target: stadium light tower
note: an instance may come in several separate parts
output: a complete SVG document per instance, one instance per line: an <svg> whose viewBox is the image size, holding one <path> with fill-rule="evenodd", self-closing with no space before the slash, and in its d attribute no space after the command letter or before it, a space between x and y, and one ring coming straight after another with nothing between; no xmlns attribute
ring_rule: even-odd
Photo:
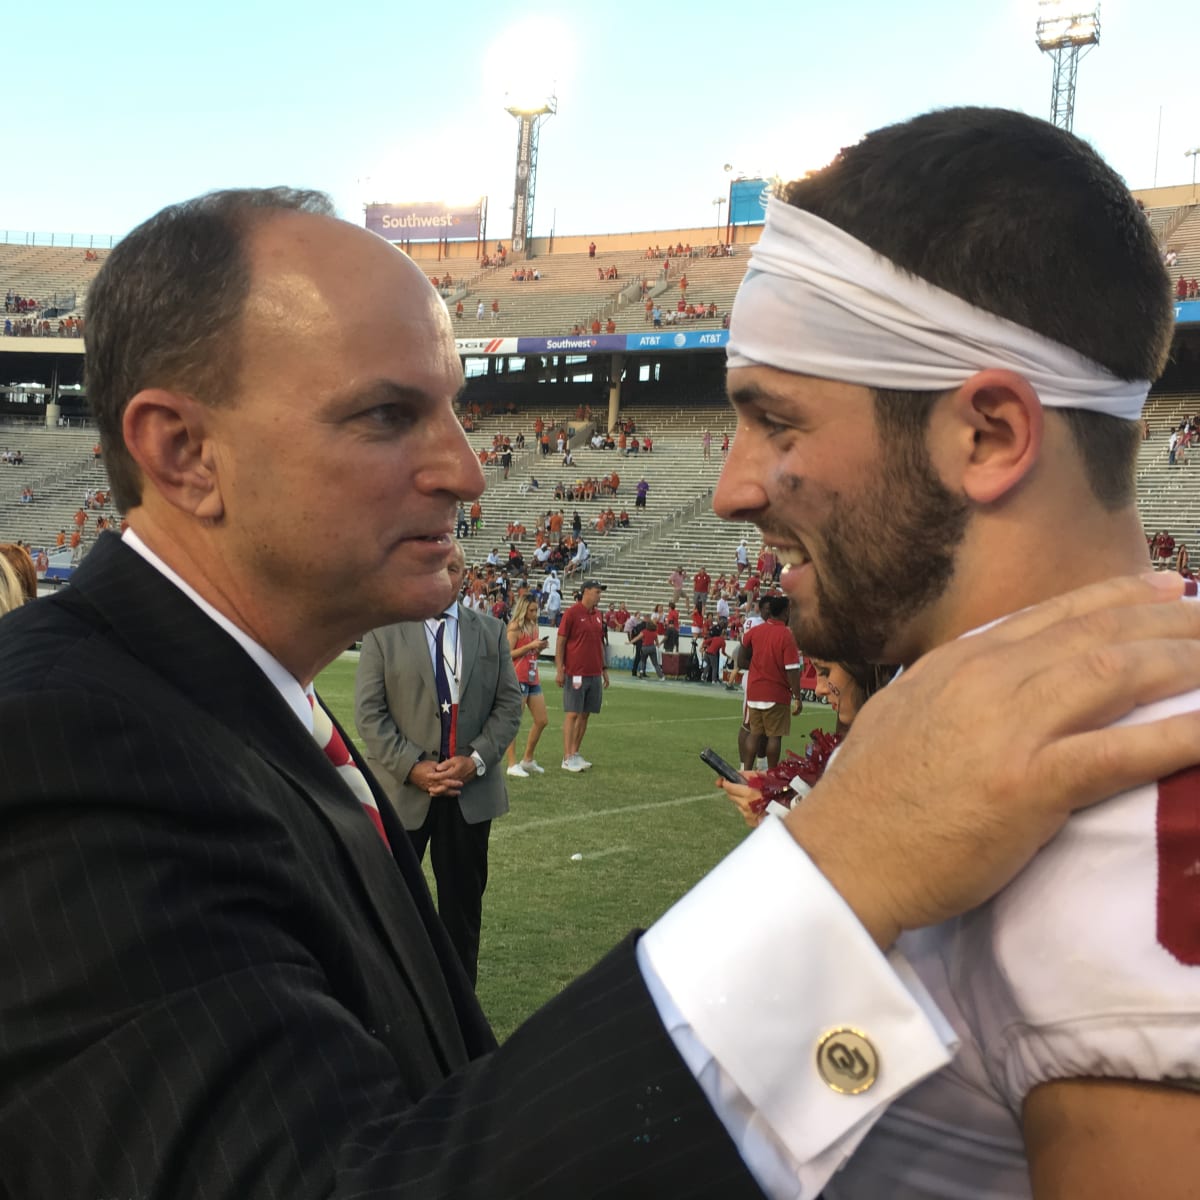
<svg viewBox="0 0 1200 1200"><path fill-rule="evenodd" d="M539 130L542 123L557 111L557 98L552 95L543 103L537 106L510 106L505 110L518 121L519 127L512 227L510 241L514 255L528 255L528 248L532 234L538 150Z"/></svg>
<svg viewBox="0 0 1200 1200"><path fill-rule="evenodd" d="M1073 127L1074 103L1079 59L1100 41L1100 3L1096 0L1094 8L1071 0L1039 0L1036 39L1039 50L1052 56L1053 62L1051 117L1053 124L1070 132Z"/></svg>

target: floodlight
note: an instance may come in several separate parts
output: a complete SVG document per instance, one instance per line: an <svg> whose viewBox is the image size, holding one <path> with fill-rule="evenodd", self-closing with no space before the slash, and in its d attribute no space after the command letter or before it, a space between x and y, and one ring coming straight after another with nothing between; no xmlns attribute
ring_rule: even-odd
<svg viewBox="0 0 1200 1200"><path fill-rule="evenodd" d="M1051 119L1055 125L1068 131L1072 130L1075 91L1079 58L1100 41L1100 9L1099 0L1090 9L1086 4L1081 8L1078 0L1039 0L1036 42L1039 50L1052 56L1054 63L1052 90Z"/></svg>
<svg viewBox="0 0 1200 1200"><path fill-rule="evenodd" d="M1100 35L1099 6L1093 11L1080 11L1078 5L1062 0L1040 0L1036 37L1039 50L1046 51L1069 47L1084 47L1098 44Z"/></svg>

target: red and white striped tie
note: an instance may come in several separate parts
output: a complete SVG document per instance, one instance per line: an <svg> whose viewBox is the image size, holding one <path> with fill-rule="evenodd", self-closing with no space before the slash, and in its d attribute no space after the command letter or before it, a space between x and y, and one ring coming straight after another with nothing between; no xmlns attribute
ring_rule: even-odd
<svg viewBox="0 0 1200 1200"><path fill-rule="evenodd" d="M351 791L360 802L385 845L390 849L390 845L375 798L365 778L351 756L342 737L323 707L310 692L308 698L313 710L313 736Z"/></svg>

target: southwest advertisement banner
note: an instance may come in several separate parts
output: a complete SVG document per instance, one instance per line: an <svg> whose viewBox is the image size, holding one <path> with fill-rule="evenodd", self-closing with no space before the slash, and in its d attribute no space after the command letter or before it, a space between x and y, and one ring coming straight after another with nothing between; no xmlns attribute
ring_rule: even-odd
<svg viewBox="0 0 1200 1200"><path fill-rule="evenodd" d="M1183 324L1200 323L1200 300L1177 302L1174 307L1175 311L1175 317L1177 324Z"/></svg>
<svg viewBox="0 0 1200 1200"><path fill-rule="evenodd" d="M481 203L465 206L450 206L434 202L423 202L410 204L371 204L366 207L366 228L393 242L405 241L462 240L479 239L481 232Z"/></svg>
<svg viewBox="0 0 1200 1200"><path fill-rule="evenodd" d="M555 337L520 337L456 339L456 349L459 354L475 356L506 354L579 354L648 351L679 351L693 349L722 349L728 343L729 333L725 330L706 330L620 335L567 335Z"/></svg>

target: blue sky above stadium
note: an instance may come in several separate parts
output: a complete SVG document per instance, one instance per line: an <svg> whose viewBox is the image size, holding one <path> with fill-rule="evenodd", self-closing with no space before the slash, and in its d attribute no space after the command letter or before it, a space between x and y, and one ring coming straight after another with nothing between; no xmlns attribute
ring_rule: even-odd
<svg viewBox="0 0 1200 1200"><path fill-rule="evenodd" d="M1008 106L1047 116L1052 64L1034 45L1034 0L823 3L765 0L743 6L702 0L658 6L617 0L588 8L459 0L454 4L214 0L198 6L129 0L99 5L63 0L56 5L12 5L4 16L11 99L4 136L0 229L122 233L164 204L215 187L285 183L324 188L347 218L361 222L363 202L489 199L489 237L508 236L517 126L504 104L556 90L560 110L542 129L534 233L587 233L715 223L732 173L800 175L873 128L940 105L972 103ZM1200 143L1196 48L1200 43L1200 4L1193 0L1103 0L1101 43L1081 63L1074 130L1094 143L1135 188L1157 183L1190 183L1194 161L1183 154Z"/></svg>

